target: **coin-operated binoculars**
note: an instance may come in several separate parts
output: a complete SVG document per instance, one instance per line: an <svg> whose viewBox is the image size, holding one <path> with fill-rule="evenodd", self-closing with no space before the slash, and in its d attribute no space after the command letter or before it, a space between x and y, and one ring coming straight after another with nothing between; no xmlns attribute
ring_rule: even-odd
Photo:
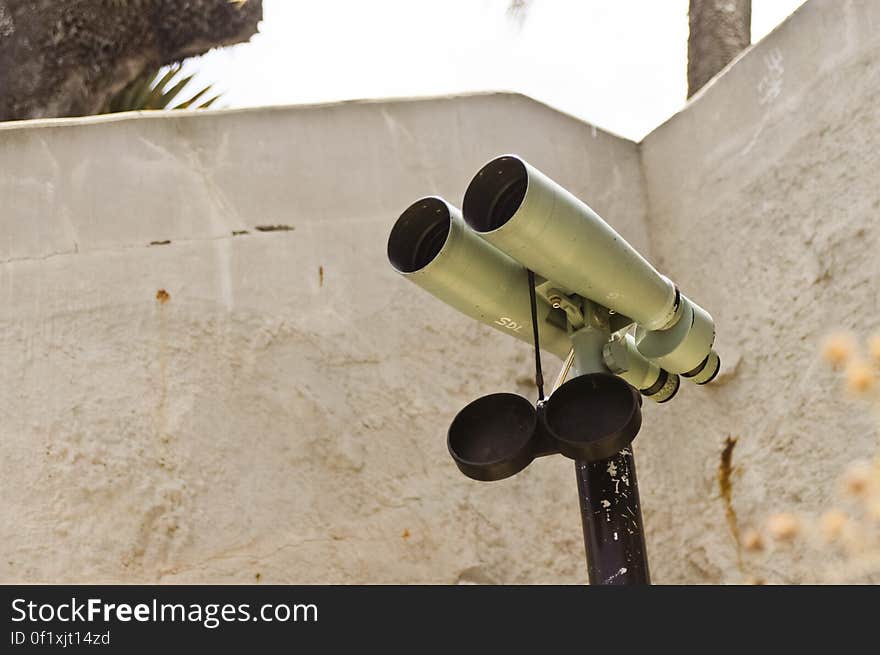
<svg viewBox="0 0 880 655"><path fill-rule="evenodd" d="M538 405L513 393L495 393L475 400L458 413L448 431L448 449L460 471L474 480L495 481L514 475L539 457L557 453L575 460L590 583L595 584L649 583L649 577L632 444L641 426L641 397L663 404L676 395L681 377L702 386L717 376L721 361L713 349L715 331L711 315L684 295L584 203L516 155L504 155L489 162L475 176L464 194L463 213L439 197L424 197L401 213L388 238L388 257L393 267L401 274L469 317L535 346ZM540 353L542 349L566 361L549 398L544 397ZM575 375L565 383L570 368Z"/></svg>

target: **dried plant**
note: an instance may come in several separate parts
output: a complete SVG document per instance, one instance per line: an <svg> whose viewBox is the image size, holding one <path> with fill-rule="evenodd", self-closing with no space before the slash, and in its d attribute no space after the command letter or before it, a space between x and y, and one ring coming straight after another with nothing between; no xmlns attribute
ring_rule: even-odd
<svg viewBox="0 0 880 655"><path fill-rule="evenodd" d="M872 460L858 460L851 463L840 473L836 504L817 517L804 513L782 512L766 517L763 524L746 532L742 544L753 564L758 564L758 558L767 558L775 549L790 548L797 544L816 552L841 557L826 557L821 559L837 562L823 571L816 571L816 581L835 583L876 582L880 577L880 447L877 447ZM829 336L824 342L821 353L826 362L835 370L840 372L847 392L880 408L880 335L871 337L863 347L851 333L837 333ZM763 583L762 579L750 581L754 583Z"/></svg>

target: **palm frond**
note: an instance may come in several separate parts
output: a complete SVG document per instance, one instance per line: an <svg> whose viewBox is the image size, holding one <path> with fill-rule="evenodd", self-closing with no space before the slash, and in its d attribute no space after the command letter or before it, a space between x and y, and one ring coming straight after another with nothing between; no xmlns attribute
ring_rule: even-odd
<svg viewBox="0 0 880 655"><path fill-rule="evenodd" d="M111 98L106 107L104 113L109 113L138 110L146 110L185 109L189 108L206 109L220 98L220 94L214 95L204 102L197 104L200 99L212 91L213 87L209 84L198 90L186 99L178 99L184 89L192 80L195 75L180 76L182 65L177 63L166 68L143 74L131 82Z"/></svg>

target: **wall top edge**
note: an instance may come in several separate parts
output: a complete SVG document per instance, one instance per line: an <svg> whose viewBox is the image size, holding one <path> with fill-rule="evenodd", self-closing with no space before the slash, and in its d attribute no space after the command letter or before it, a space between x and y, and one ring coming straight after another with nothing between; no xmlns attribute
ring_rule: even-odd
<svg viewBox="0 0 880 655"><path fill-rule="evenodd" d="M99 125L141 120L183 120L215 119L227 116L252 115L286 112L308 112L327 109L372 106L392 106L404 104L436 104L448 102L464 102L481 99L492 100L516 100L535 105L565 117L581 125L621 140L633 143L633 141L525 94L513 91L495 90L485 91L434 95L352 99L311 103L268 105L264 106L203 110L193 109L169 110L141 110L88 116L45 118L0 122L0 132L49 128Z"/></svg>

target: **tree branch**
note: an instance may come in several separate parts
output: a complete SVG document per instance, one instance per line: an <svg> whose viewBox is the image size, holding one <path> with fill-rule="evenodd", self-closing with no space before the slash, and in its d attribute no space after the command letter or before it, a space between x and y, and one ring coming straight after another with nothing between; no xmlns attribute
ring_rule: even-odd
<svg viewBox="0 0 880 655"><path fill-rule="evenodd" d="M146 71L206 52L212 48L246 41L255 33L262 16L261 0L53 0L0 0L0 120L86 115L98 113L111 97L129 82Z"/></svg>

